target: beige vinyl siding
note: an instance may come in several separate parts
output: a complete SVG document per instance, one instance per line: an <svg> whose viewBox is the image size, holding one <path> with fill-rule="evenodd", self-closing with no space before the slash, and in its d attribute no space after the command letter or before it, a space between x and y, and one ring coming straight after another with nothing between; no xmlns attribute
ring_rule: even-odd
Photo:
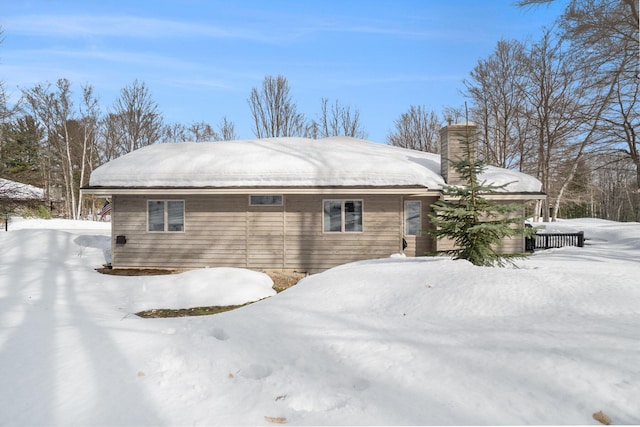
<svg viewBox="0 0 640 427"><path fill-rule="evenodd" d="M113 196L113 240L118 235L125 235L128 242L124 245L114 245L112 259L113 267L142 268L146 267L163 268L186 268L226 266L244 267L246 263L246 245L243 237L246 230L246 196L219 196L215 197L197 196L174 198L153 195L153 200L175 200L180 199L185 201L185 231L180 233L162 232L150 233L146 231L146 206L147 198L136 196Z"/></svg>
<svg viewBox="0 0 640 427"><path fill-rule="evenodd" d="M340 264L359 260L386 257L401 250L401 213L399 209L401 197L393 195L375 195L355 197L351 195L332 194L330 200L363 200L363 232L347 232L323 233L323 200L328 199L326 195L286 195L286 269L303 269L309 272L320 271Z"/></svg>
<svg viewBox="0 0 640 427"><path fill-rule="evenodd" d="M525 241L524 236L520 235L509 238L504 238L501 243L496 249L497 253L508 254L516 254L525 252ZM512 218L524 218L524 206L520 206L522 207L509 215ZM513 224L511 228L524 228L524 223L517 225Z"/></svg>
<svg viewBox="0 0 640 427"><path fill-rule="evenodd" d="M363 231L323 233L323 202L328 195L284 195L282 206L250 206L247 194L233 195L164 196L155 194L151 197L115 195L113 199L112 224L112 263L115 268L166 268L237 267L264 270L292 270L313 273L352 261L387 257L402 250L402 237L406 239L408 245L404 252L408 256L423 256L436 249L441 250L452 246L450 241L441 240L436 243L431 237L423 233L418 236L404 236L404 200L420 200L422 208L421 220L423 232L430 228L428 215L437 197L412 197L396 195L371 195L331 194L330 198L336 200L363 200ZM185 200L185 232L147 232L147 200ZM524 238L519 237L505 240L498 250L502 252L519 253L524 251ZM123 245L114 244L117 235L126 235L127 243Z"/></svg>
<svg viewBox="0 0 640 427"><path fill-rule="evenodd" d="M113 245L112 264L117 268L186 268L226 266L259 269L282 269L315 272L352 261L384 257L400 252L403 226L402 197L397 195L373 195L361 196L332 194L331 199L363 200L363 231L356 233L323 233L323 202L327 195L285 195L282 206L250 206L247 195L219 195L172 197L153 196L153 200L185 200L185 231L180 233L147 233L147 198L136 196L114 196L113 242L116 235L126 235L126 245Z"/></svg>
<svg viewBox="0 0 640 427"><path fill-rule="evenodd" d="M246 242L248 258L246 266L255 269L284 269L284 206L254 205L256 206L248 206L246 230ZM244 238L244 234L239 237Z"/></svg>

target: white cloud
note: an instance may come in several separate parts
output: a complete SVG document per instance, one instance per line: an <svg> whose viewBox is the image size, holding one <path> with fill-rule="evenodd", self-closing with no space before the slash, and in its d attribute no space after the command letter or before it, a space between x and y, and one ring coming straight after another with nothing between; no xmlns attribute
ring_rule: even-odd
<svg viewBox="0 0 640 427"><path fill-rule="evenodd" d="M162 38L201 37L220 39L244 39L267 42L268 39L253 31L240 28L235 28L231 30L211 25L206 25L162 19L142 18L127 16L57 15L26 15L13 17L4 25L8 33L13 33L46 36L66 37L70 38L77 37L105 36L116 37Z"/></svg>

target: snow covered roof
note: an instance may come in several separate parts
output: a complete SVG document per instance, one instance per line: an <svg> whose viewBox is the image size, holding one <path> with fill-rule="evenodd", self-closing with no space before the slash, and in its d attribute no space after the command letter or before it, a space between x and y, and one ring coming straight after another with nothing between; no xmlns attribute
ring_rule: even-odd
<svg viewBox="0 0 640 427"><path fill-rule="evenodd" d="M201 143L166 143L147 146L106 163L95 170L90 177L90 187L125 188L149 188L166 187L170 188L287 187L370 187L417 186L435 190L441 189L445 184L440 172L440 159L439 155L381 144L348 137L333 137L316 140L305 138L278 138ZM485 171L483 178L498 185L513 182L507 189L512 192L540 192L541 184L536 178L517 172L491 167Z"/></svg>
<svg viewBox="0 0 640 427"><path fill-rule="evenodd" d="M40 200L44 198L44 190L35 186L1 178L0 179L0 197L19 200Z"/></svg>

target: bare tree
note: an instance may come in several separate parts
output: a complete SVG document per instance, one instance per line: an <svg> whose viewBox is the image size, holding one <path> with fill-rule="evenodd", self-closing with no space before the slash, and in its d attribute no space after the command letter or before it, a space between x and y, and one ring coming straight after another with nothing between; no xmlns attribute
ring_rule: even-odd
<svg viewBox="0 0 640 427"><path fill-rule="evenodd" d="M123 88L119 97L115 102L112 113L108 116L110 121L109 125L118 128L112 135L122 139L116 142L117 149L119 156L145 146L160 141L163 125L163 118L145 83L135 80L131 85Z"/></svg>
<svg viewBox="0 0 640 427"><path fill-rule="evenodd" d="M367 133L363 130L359 110L355 109L352 110L349 105L345 106L340 105L337 99L329 108L329 103L327 98L322 98L321 103L321 114L318 122L312 122L308 127L307 133L314 138L321 138L337 136L346 136L363 139L367 137Z"/></svg>
<svg viewBox="0 0 640 427"><path fill-rule="evenodd" d="M549 221L549 201L555 202L554 206L557 206L560 190L556 184L561 182L560 169L557 162L575 155L574 161L578 161L584 147L576 149L571 143L579 129L578 118L581 114L584 92L579 80L562 50L562 43L553 39L551 31L547 30L540 41L534 44L527 52L526 68L527 80L522 92L530 106L528 119L532 125L536 140L537 154L537 177L541 180L544 192L548 193L548 198L543 201L543 216L545 221Z"/></svg>
<svg viewBox="0 0 640 427"><path fill-rule="evenodd" d="M23 95L33 115L45 130L46 134L46 153L57 161L61 169L65 192L65 203L66 213L75 219L77 214L77 202L75 171L72 156L72 142L68 124L74 117L72 94L69 81L65 79L59 79L53 92L49 83L39 84L28 90L23 90Z"/></svg>
<svg viewBox="0 0 640 427"><path fill-rule="evenodd" d="M125 153L121 146L121 142L125 140L124 130L120 125L120 121L115 113L107 113L102 119L100 123L99 130L98 159L101 164L116 158Z"/></svg>
<svg viewBox="0 0 640 427"><path fill-rule="evenodd" d="M8 97L4 81L0 79L0 125L6 124L11 118L19 109L19 105L17 105L10 107L8 103ZM0 133L0 154L1 154L6 141L1 132ZM4 40L4 36L3 38L4 31L2 26L0 26L0 45Z"/></svg>
<svg viewBox="0 0 640 427"><path fill-rule="evenodd" d="M186 130L190 138L189 140L197 142L232 140L238 139L235 133L235 125L225 117L223 117L216 130L209 124L204 122L196 122L187 127Z"/></svg>
<svg viewBox="0 0 640 427"><path fill-rule="evenodd" d="M219 140L230 141L236 140L239 138L235 132L235 127L234 123L225 116L220 123L218 127L218 134Z"/></svg>
<svg viewBox="0 0 640 427"><path fill-rule="evenodd" d="M220 140L220 137L210 124L203 122L197 122L191 124L187 129L191 136L190 140L197 142L210 141L215 141Z"/></svg>
<svg viewBox="0 0 640 427"><path fill-rule="evenodd" d="M93 88L88 85L82 87L82 100L77 110L74 104L73 94L70 82L66 79L59 79L54 88L50 83L38 84L32 88L23 90L23 95L36 123L31 127L36 130L41 128L44 134L44 144L41 155L46 197L50 197L51 188L59 182L58 178L59 174L64 192L65 214L74 219L81 217L82 202L80 198L79 189L86 181L95 164L97 153L95 145L99 116L98 102L93 93Z"/></svg>
<svg viewBox="0 0 640 427"><path fill-rule="evenodd" d="M6 90L4 81L0 81L0 123L4 123L11 118L17 109L17 107L13 107L13 108L8 105L8 96ZM0 150L2 147L2 141L0 137Z"/></svg>
<svg viewBox="0 0 640 427"><path fill-rule="evenodd" d="M235 132L234 124L224 117L218 127L218 131L214 130L212 126L205 122L195 122L187 126L177 123L163 126L163 142L188 142L186 141L197 142L231 140L237 139Z"/></svg>
<svg viewBox="0 0 640 427"><path fill-rule="evenodd" d="M519 133L524 105L522 91L526 77L524 70L524 44L514 40L509 41L501 40L492 54L486 59L481 59L470 74L470 79L464 81L467 91L467 96L472 99L475 107L473 111L473 119L480 127L481 132L480 147L481 154L488 163L501 167L507 168L522 167L523 163L521 159L528 154L527 139L520 137Z"/></svg>
<svg viewBox="0 0 640 427"><path fill-rule="evenodd" d="M595 216L617 221L634 221L635 215L634 196L636 192L635 171L635 167L626 154L621 152L611 152L609 153L600 153L592 159L591 165L593 169L590 191L589 207Z"/></svg>
<svg viewBox="0 0 640 427"><path fill-rule="evenodd" d="M0 123L5 123L15 112L18 107L9 107L7 98L7 94L4 81L0 79ZM4 40L4 30L2 26L0 26L0 45ZM0 152L2 148L2 139L0 135Z"/></svg>
<svg viewBox="0 0 640 427"><path fill-rule="evenodd" d="M287 79L283 76L279 75L275 77L269 75L264 78L261 91L254 87L248 100L254 123L253 133L258 138L300 136L305 133L305 119L303 114L297 112L297 107L291 98L289 85Z"/></svg>
<svg viewBox="0 0 640 427"><path fill-rule="evenodd" d="M570 39L584 46L590 45L596 52L584 52L590 55L596 53L602 59L619 55L621 46L629 53L637 52L639 19L638 0L619 0L615 1L601 0L560 0L566 3L565 10L559 21L567 35ZM520 0L516 3L522 7L546 4L558 1L558 0Z"/></svg>
<svg viewBox="0 0 640 427"><path fill-rule="evenodd" d="M186 126L180 123L173 123L169 124L165 124L163 127L162 132L161 142L165 143L178 142L186 142L192 140L187 130Z"/></svg>
<svg viewBox="0 0 640 427"><path fill-rule="evenodd" d="M86 184L89 176L94 168L94 161L97 153L96 142L98 130L98 125L100 112L97 98L94 96L93 87L88 85L82 86L83 94L82 102L79 107L80 117L79 123L81 128L82 152L80 159L80 167L79 186L81 187ZM82 192L79 192L76 218L81 218L83 205Z"/></svg>
<svg viewBox="0 0 640 427"><path fill-rule="evenodd" d="M635 221L640 221L640 139L637 131L640 127L640 101L639 36L639 20L637 0L604 1L590 0L570 1L560 21L566 37L572 42L572 48L582 54L582 59L593 67L601 80L601 85L612 87L612 95L607 101L607 108L602 117L599 129L602 140L610 151L622 151L635 167L636 192L632 195Z"/></svg>
<svg viewBox="0 0 640 427"><path fill-rule="evenodd" d="M467 93L475 102L474 119L480 122L484 141L484 156L487 161L495 165L508 168L517 167L522 171L535 174L540 178L552 204L552 220L556 218L563 200L574 186L584 152L597 140L597 125L612 92L612 87L603 85L592 65L581 61L579 57L564 48L563 41L554 39L548 29L540 41L529 47L517 42L499 42L495 52L486 60L481 60L471 74L472 80L466 81ZM546 206L543 211L548 214Z"/></svg>
<svg viewBox="0 0 640 427"><path fill-rule="evenodd" d="M596 76L601 85L610 96L604 100L606 108L600 116L596 131L599 141L612 152L618 151L625 154L635 168L636 190L632 195L636 221L640 220L640 141L636 132L640 127L640 105L637 100L640 91L639 44L639 13L637 0L566 0L565 12L558 20L564 36L571 44L571 49L585 67L590 68L592 75ZM555 0L522 0L518 3L523 6L547 3Z"/></svg>
<svg viewBox="0 0 640 427"><path fill-rule="evenodd" d="M441 125L436 113L428 110L423 106L417 106L411 105L408 111L404 113L394 122L395 130L387 135L387 143L394 146L435 153L440 153L440 145L439 132Z"/></svg>
<svg viewBox="0 0 640 427"><path fill-rule="evenodd" d="M446 123L457 123L466 122L468 119L468 110L465 104L457 107L451 106L447 106L443 108L442 113L442 117Z"/></svg>

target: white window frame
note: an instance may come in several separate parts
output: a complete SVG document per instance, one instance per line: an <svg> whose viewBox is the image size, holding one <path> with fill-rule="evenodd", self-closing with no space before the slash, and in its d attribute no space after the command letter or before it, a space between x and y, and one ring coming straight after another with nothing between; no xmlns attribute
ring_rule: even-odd
<svg viewBox="0 0 640 427"><path fill-rule="evenodd" d="M364 233L364 203L362 199L324 199L322 202L322 229L323 233L329 234L346 233ZM337 229L336 231L326 230L325 225L325 204L328 202L336 202L340 203L341 209L341 226L339 232ZM346 224L346 213L345 204L351 202L360 202L360 230L354 231L349 231L345 230Z"/></svg>
<svg viewBox="0 0 640 427"><path fill-rule="evenodd" d="M268 194L262 195L259 194L255 195L249 195L249 205L252 206L282 206L284 198L283 195L279 194ZM279 198L279 202L273 203L259 203L261 202L256 203L254 202L254 198Z"/></svg>
<svg viewBox="0 0 640 427"><path fill-rule="evenodd" d="M420 236L422 232L422 202L419 200L404 200L404 234L407 236ZM409 220L408 215L409 211L408 206L410 204L418 204L418 215L417 219L418 225L418 229L416 233L411 233L409 229Z"/></svg>
<svg viewBox="0 0 640 427"><path fill-rule="evenodd" d="M185 212L185 201L182 199L151 199L147 201L147 212L146 210L147 226L146 231L149 233L184 233L186 229ZM182 202L182 230L169 230L169 214L168 203L171 202ZM150 224L149 205L154 202L163 203L163 230L149 230Z"/></svg>

